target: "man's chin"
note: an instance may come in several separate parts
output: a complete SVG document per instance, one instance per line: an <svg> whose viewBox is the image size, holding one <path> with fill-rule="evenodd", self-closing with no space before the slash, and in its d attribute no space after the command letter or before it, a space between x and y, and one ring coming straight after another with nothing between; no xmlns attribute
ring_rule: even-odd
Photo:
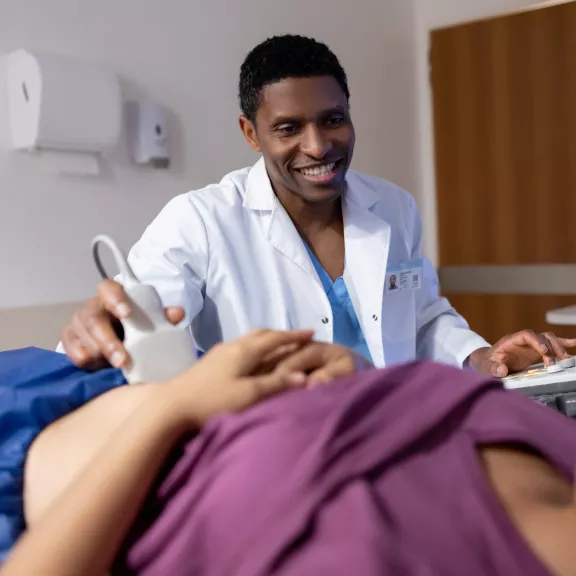
<svg viewBox="0 0 576 576"><path fill-rule="evenodd" d="M315 188L305 190L301 195L301 197L310 203L317 204L333 202L339 199L344 191L340 188L336 189L332 187L313 187Z"/></svg>
<svg viewBox="0 0 576 576"><path fill-rule="evenodd" d="M346 189L345 181L338 179L338 181L334 181L329 184L324 185L320 184L308 184L300 187L301 192L301 196L310 202L328 202L336 200L342 196Z"/></svg>

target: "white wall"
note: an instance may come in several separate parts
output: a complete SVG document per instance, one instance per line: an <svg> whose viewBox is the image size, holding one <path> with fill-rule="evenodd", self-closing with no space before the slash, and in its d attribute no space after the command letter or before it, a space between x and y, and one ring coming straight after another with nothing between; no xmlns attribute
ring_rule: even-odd
<svg viewBox="0 0 576 576"><path fill-rule="evenodd" d="M418 147L417 154L419 160L415 168L418 182L414 191L422 213L425 251L434 263L438 264L438 254L433 137L433 130L428 60L429 36L431 30L449 26L468 21L480 19L536 5L554 4L558 2L542 2L538 0L416 0L416 16L415 20L417 61L415 70L417 90L417 133L416 142Z"/></svg>
<svg viewBox="0 0 576 576"><path fill-rule="evenodd" d="M22 307L82 300L93 293L97 278L90 257L89 242L97 232L111 233L127 249L168 199L177 194L218 180L226 172L254 161L237 128L236 84L239 67L247 51L266 37L278 33L304 33L326 41L340 57L350 77L353 113L358 133L355 167L390 179L411 190L416 187L416 138L415 39L413 0L241 0L212 0L200 3L171 0L150 3L139 0L3 0L0 17L0 53L21 47L87 57L111 66L126 80L126 95L143 95L167 105L173 113L175 165L169 172L134 169L123 153L110 164L104 176L92 179L64 178L46 174L30 159L0 149L0 308Z"/></svg>

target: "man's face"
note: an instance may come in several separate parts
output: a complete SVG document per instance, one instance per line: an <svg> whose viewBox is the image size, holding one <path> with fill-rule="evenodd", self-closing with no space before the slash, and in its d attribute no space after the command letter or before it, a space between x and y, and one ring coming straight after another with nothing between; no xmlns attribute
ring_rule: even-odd
<svg viewBox="0 0 576 576"><path fill-rule="evenodd" d="M269 176L278 195L292 194L312 203L331 201L340 196L345 189L345 177L353 155L355 136L346 96L335 79L329 76L306 78L290 78L267 86L263 89L261 103L257 111L255 125L244 118L240 120L244 135L253 149L263 155Z"/></svg>

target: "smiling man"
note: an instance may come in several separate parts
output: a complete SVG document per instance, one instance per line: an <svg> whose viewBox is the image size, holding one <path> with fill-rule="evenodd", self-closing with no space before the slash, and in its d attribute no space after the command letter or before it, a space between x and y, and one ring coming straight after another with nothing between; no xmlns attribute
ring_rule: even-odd
<svg viewBox="0 0 576 576"><path fill-rule="evenodd" d="M230 341L258 327L278 329L312 328L317 340L345 345L378 367L417 359L430 359L501 376L524 368L543 357L547 365L566 355L565 345L576 345L576 340L563 341L552 335L525 331L509 336L492 346L470 330L464 319L439 295L436 271L422 255L420 218L412 197L391 183L349 170L354 150L355 134L349 107L350 95L346 75L336 56L323 44L308 38L290 35L270 38L252 50L241 67L239 89L241 110L240 127L248 143L262 157L253 167L230 173L218 184L174 198L155 219L132 250L128 260L141 281L155 285L163 299L169 320L189 322L197 346L205 352L220 341ZM129 361L118 334L117 319L130 314L130 306L119 284L108 280L100 286L98 297L88 301L63 331L63 347L75 363L82 366L95 365L104 360L119 368Z"/></svg>

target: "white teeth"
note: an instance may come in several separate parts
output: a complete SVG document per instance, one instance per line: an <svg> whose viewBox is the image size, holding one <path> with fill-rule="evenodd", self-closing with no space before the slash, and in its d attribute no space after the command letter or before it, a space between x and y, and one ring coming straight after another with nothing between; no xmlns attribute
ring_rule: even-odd
<svg viewBox="0 0 576 576"><path fill-rule="evenodd" d="M325 165L319 166L312 168L306 168L301 170L303 175L312 176L319 176L326 175L330 173L335 169L336 163L330 163Z"/></svg>

